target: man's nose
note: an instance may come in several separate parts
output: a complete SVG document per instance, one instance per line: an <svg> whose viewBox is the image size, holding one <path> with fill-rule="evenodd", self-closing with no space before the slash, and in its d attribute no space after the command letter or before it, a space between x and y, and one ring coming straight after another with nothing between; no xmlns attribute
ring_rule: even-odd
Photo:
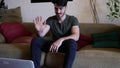
<svg viewBox="0 0 120 68"><path fill-rule="evenodd" d="M60 13L60 9L57 9L57 13Z"/></svg>

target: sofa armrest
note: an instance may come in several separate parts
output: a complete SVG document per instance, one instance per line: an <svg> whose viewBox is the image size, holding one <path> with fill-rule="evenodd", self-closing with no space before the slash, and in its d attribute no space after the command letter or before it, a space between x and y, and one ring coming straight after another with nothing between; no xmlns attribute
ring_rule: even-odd
<svg viewBox="0 0 120 68"><path fill-rule="evenodd" d="M19 43L18 45L18 43L14 44L8 44L4 43L6 44L0 44L0 57L9 58L23 59L30 59L30 47L28 45Z"/></svg>
<svg viewBox="0 0 120 68"><path fill-rule="evenodd" d="M30 49L32 49L29 47L31 46L25 43L13 43L11 44L0 44L0 57L3 58L11 58L20 59L24 59L31 60L31 53ZM41 60L41 66L44 65L45 54L43 51L42 53L41 57L42 55Z"/></svg>

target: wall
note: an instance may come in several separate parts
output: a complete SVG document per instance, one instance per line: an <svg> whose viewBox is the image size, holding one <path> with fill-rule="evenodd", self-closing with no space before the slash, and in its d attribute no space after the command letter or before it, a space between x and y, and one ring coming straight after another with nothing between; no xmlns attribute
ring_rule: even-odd
<svg viewBox="0 0 120 68"><path fill-rule="evenodd" d="M108 0L96 0L96 7L98 14L99 18L99 22L102 23L110 23L120 25L120 18L118 19L116 19L112 21L107 17L107 15L109 12L109 10L106 5L106 2L108 2ZM119 1L120 1L120 0L119 0Z"/></svg>
<svg viewBox="0 0 120 68"><path fill-rule="evenodd" d="M53 6L50 2L46 3L31 3L30 0L5 0L5 4L8 5L9 10L10 8L14 8L19 6L21 7L21 11L23 20L23 22L29 22L33 21L33 19L37 16L42 16L44 20L48 17L54 15L54 11ZM89 13L90 9L89 11L90 8L88 7L89 5L89 0L72 0L74 1L70 1L68 4L67 11L68 14L76 16L80 22L84 23L90 21L88 22L93 22L92 20L92 16L90 11ZM88 6L83 6L86 4ZM83 10L84 9L86 10Z"/></svg>
<svg viewBox="0 0 120 68"><path fill-rule="evenodd" d="M45 3L31 3L30 0L5 0L5 4L8 5L9 10L10 8L14 8L20 6L21 8L21 10L23 22L32 22L35 17L38 16L42 16L45 21L49 16L50 16L54 15L54 9L52 3L49 2ZM90 0L72 0L74 1L70 1L68 4L67 11L68 14L73 15L77 17L80 23L95 23L94 19L95 21L94 17L90 4ZM108 11L108 8L106 6L106 1L109 1L107 0L94 0L95 2L96 7L98 15L99 21L99 23L112 23L119 24L120 20L120 19L116 20L111 22L106 15L107 15Z"/></svg>

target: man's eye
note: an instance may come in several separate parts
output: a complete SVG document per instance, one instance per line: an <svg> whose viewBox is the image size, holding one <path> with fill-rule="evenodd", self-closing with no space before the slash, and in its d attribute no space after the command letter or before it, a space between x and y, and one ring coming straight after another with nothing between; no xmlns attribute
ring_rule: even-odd
<svg viewBox="0 0 120 68"><path fill-rule="evenodd" d="M59 8L61 10L64 8Z"/></svg>

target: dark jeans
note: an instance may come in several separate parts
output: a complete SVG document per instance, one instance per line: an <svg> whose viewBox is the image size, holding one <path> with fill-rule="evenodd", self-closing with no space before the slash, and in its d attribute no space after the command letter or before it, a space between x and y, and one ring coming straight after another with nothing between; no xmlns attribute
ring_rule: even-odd
<svg viewBox="0 0 120 68"><path fill-rule="evenodd" d="M50 45L52 42L46 40L40 37L35 37L37 38L32 39L31 46L31 54L32 52L31 56L32 54L32 59L35 65L35 68L40 68L41 53L41 51L43 51L48 52L50 47ZM63 68L71 68L74 60L75 58L76 50L77 46L76 41L75 41L71 39L64 41L61 46L60 46L58 51L66 54L65 55L65 56Z"/></svg>

